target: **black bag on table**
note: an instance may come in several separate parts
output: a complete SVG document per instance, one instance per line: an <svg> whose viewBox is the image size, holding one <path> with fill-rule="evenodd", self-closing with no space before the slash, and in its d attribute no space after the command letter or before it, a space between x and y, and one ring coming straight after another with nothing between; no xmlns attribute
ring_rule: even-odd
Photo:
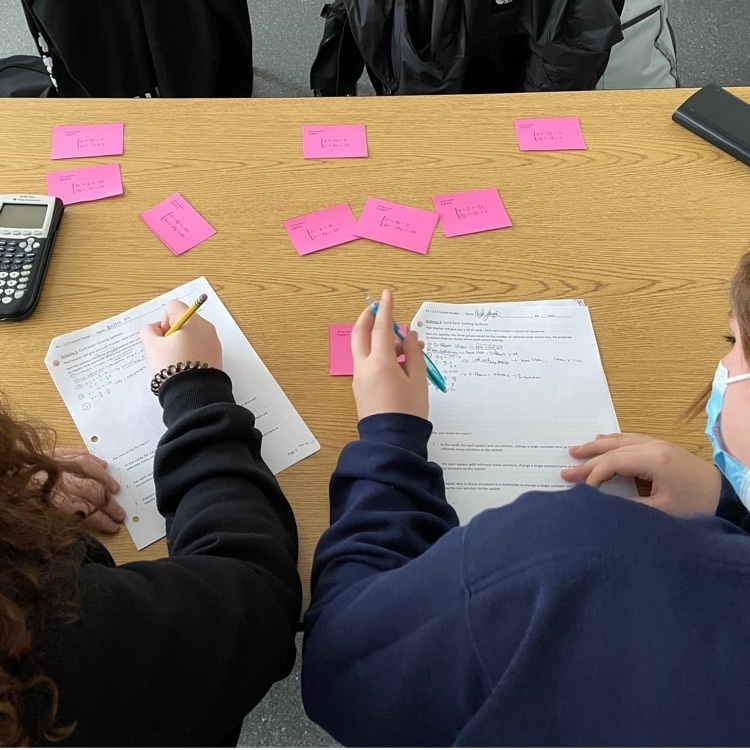
<svg viewBox="0 0 750 750"><path fill-rule="evenodd" d="M0 60L0 97L43 97L56 96L56 92L51 82L46 68L41 58L33 56L15 55Z"/></svg>
<svg viewBox="0 0 750 750"><path fill-rule="evenodd" d="M249 97L253 93L252 36L246 0L22 0L27 22L60 96L67 97Z"/></svg>
<svg viewBox="0 0 750 750"><path fill-rule="evenodd" d="M356 82L365 65L377 94L432 94L593 89L607 64L611 48L622 39L619 16L624 0L334 0L322 10L326 21L324 36L311 70L311 86L316 96L356 94Z"/></svg>

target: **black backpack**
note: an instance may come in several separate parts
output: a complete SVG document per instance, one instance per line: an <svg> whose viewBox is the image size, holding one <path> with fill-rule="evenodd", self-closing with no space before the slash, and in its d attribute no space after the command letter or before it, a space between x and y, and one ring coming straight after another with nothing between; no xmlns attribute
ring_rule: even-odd
<svg viewBox="0 0 750 750"><path fill-rule="evenodd" d="M16 55L6 58L0 59L0 97L48 97L57 95L45 65L40 57L21 55Z"/></svg>

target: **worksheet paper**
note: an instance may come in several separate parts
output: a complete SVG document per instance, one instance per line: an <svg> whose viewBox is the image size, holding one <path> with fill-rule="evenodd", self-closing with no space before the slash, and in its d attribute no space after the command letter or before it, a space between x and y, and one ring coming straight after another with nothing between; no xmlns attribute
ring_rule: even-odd
<svg viewBox="0 0 750 750"><path fill-rule="evenodd" d="M235 401L255 413L257 427L263 435L262 456L272 471L278 473L319 450L319 444L205 278L201 277L152 300L107 320L53 339L44 361L89 451L107 460L109 470L122 486L116 498L128 513L125 523L137 548L142 549L165 535L165 521L156 509L153 476L153 456L159 440L165 432L160 404L150 389L151 374L138 333L144 324L160 320L165 303L175 298L191 304L202 292L209 296L199 313L215 325L223 347L224 369L232 380Z"/></svg>
<svg viewBox="0 0 750 750"><path fill-rule="evenodd" d="M454 506L463 524L483 510L509 503L528 490L563 490L572 487L560 477L560 469L576 465L568 453L568 447L593 440L596 434L620 431L600 357L589 312L581 299L533 303L500 303L457 305L424 302L411 324L426 344L426 351L445 378L448 390L445 394L430 387L430 418L434 426L428 457L443 467L448 501ZM638 495L632 479L617 479L603 486L603 491L631 498Z"/></svg>

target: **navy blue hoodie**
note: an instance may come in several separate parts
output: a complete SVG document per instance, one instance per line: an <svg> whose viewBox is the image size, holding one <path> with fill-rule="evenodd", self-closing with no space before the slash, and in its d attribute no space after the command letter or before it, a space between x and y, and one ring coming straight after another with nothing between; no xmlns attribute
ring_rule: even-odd
<svg viewBox="0 0 750 750"><path fill-rule="evenodd" d="M509 505L485 511L463 527L446 501L441 469L426 459L431 423L411 416L387 414L361 420L360 440L345 447L331 482L331 526L317 546L312 577L312 604L306 616L302 685L308 715L343 744L375 746L749 745L750 733L750 537L741 527L748 516L725 481L718 516L674 517L645 505L580 485L563 492L528 492Z"/></svg>

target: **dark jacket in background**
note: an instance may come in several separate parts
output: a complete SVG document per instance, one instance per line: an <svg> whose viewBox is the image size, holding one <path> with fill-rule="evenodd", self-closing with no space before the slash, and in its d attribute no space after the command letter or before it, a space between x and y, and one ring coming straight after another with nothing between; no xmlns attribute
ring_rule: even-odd
<svg viewBox="0 0 750 750"><path fill-rule="evenodd" d="M158 508L166 518L169 558L115 566L106 550L94 540L81 574L82 598L78 622L49 631L39 649L42 670L59 685L59 719L62 724L77 721L77 728L65 745L109 747L140 746L235 746L244 716L260 701L273 683L289 674L295 659L294 639L301 606L301 587L296 568L297 534L293 513L271 471L260 458L261 438L250 412L234 403L229 377L216 369L183 373L164 383L161 396L167 430L156 451L154 475Z"/></svg>
<svg viewBox="0 0 750 750"><path fill-rule="evenodd" d="M253 94L252 37L246 0L22 0L30 30L61 97L248 97Z"/></svg>
<svg viewBox="0 0 750 750"><path fill-rule="evenodd" d="M622 39L619 16L624 0L513 0L500 4L492 0L335 0L322 11L327 20L323 39L311 72L311 86L316 94L326 96L352 94L365 65L378 94L432 94L570 90L593 89L607 64L611 48Z"/></svg>

